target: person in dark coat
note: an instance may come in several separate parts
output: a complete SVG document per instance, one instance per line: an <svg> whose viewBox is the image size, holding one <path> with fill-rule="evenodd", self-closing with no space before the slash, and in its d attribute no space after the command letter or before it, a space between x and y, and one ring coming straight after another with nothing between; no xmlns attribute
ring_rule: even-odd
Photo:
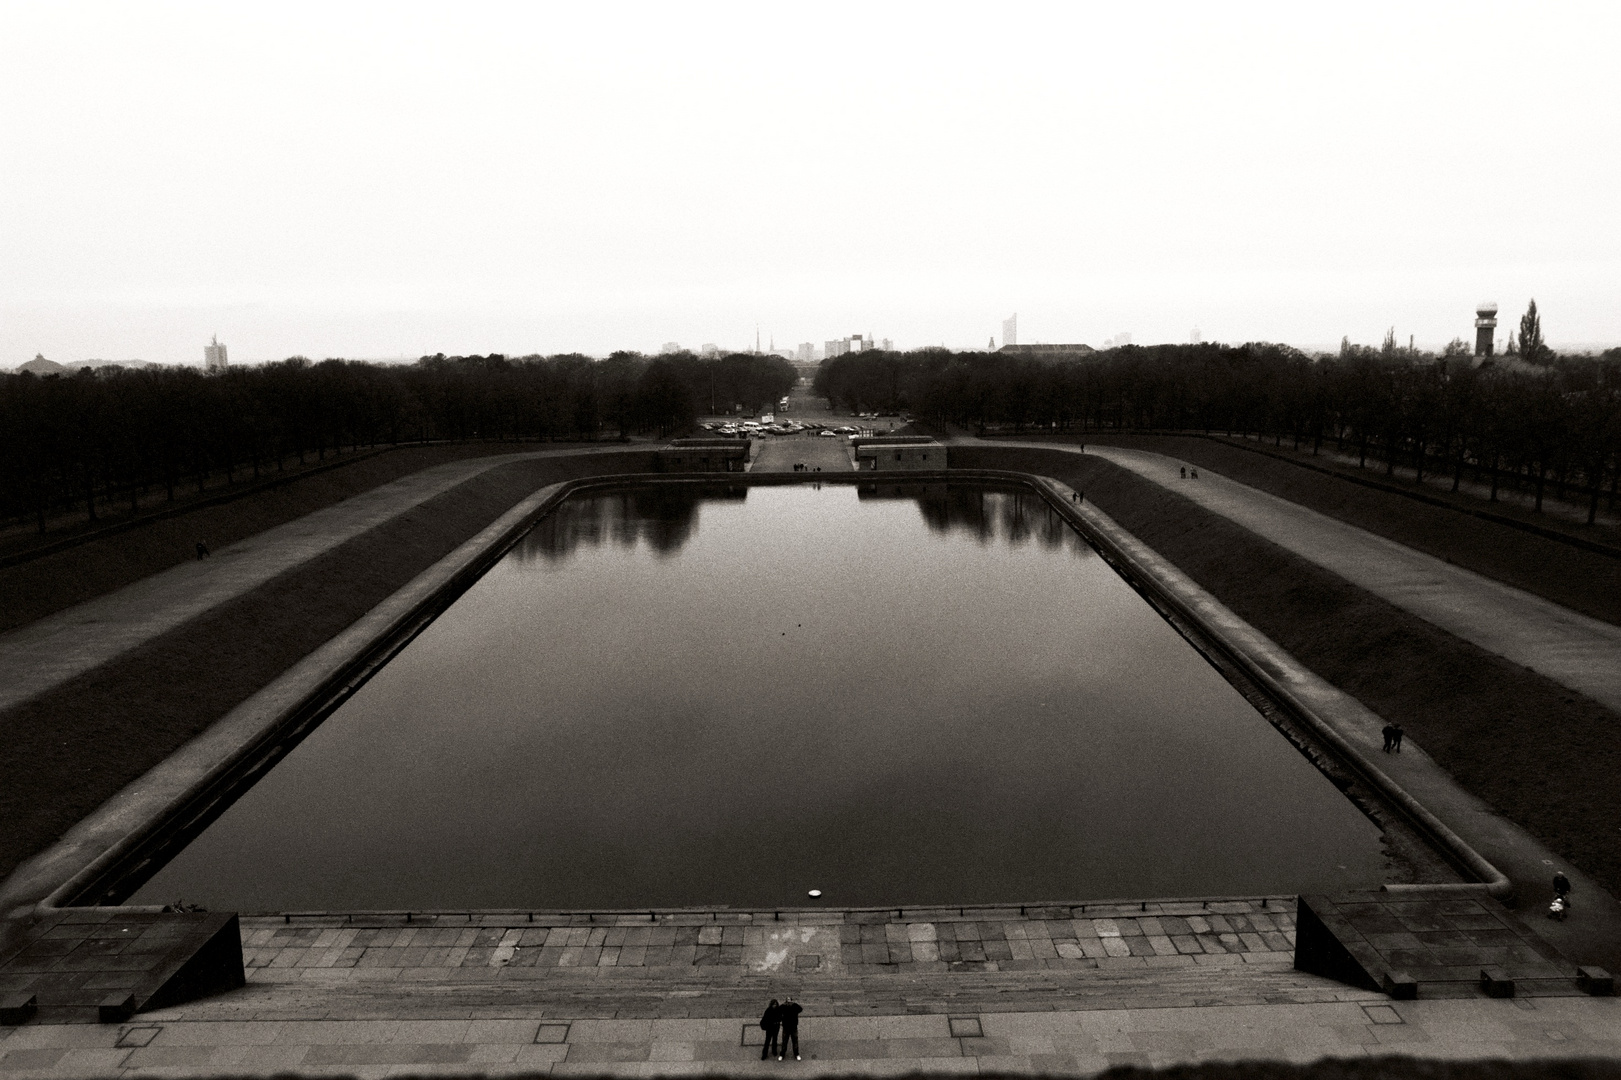
<svg viewBox="0 0 1621 1080"><path fill-rule="evenodd" d="M1402 743L1405 732L1403 727L1398 723L1394 725L1393 744L1393 750L1397 753L1401 752Z"/></svg>
<svg viewBox="0 0 1621 1080"><path fill-rule="evenodd" d="M765 1040L762 1051L761 1060L766 1060L774 1054L779 1053L779 1039L778 1034L781 1023L779 1002L772 998L760 1020L760 1024L765 1034Z"/></svg>
<svg viewBox="0 0 1621 1080"><path fill-rule="evenodd" d="M1388 723L1382 728L1383 744L1383 751L1387 753L1391 752L1395 741L1395 728L1393 724Z"/></svg>
<svg viewBox="0 0 1621 1080"><path fill-rule="evenodd" d="M1562 871L1556 871L1553 880L1553 887L1556 896L1562 899L1568 896L1572 889L1570 881Z"/></svg>
<svg viewBox="0 0 1621 1080"><path fill-rule="evenodd" d="M781 1032L778 1061L781 1061L786 1053L790 1039L792 1040L795 1060L801 1060L797 1028L799 1016L803 1008L791 998L786 998L777 1010L781 1025Z"/></svg>

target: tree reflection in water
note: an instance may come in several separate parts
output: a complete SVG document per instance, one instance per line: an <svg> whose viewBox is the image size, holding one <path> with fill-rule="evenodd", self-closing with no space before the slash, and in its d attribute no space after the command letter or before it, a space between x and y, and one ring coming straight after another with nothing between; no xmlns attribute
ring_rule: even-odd
<svg viewBox="0 0 1621 1080"><path fill-rule="evenodd" d="M944 534L959 532L975 537L981 545L989 545L998 540L1014 548L1033 541L1048 549L1085 548L1085 542L1041 496L1023 489L986 487L975 485L899 483L860 485L860 498L914 500L930 530Z"/></svg>
<svg viewBox="0 0 1621 1080"><path fill-rule="evenodd" d="M630 549L645 541L660 557L676 554L697 529L700 504L706 501L743 501L749 489L740 485L698 485L657 485L587 494L566 499L534 527L514 549L513 556L519 563L566 560L581 544L594 547L609 543Z"/></svg>

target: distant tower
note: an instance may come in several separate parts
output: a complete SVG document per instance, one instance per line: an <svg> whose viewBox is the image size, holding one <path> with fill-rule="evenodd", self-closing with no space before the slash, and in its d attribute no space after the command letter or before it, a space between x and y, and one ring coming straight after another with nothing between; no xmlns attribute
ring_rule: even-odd
<svg viewBox="0 0 1621 1080"><path fill-rule="evenodd" d="M1017 333L1017 314L1015 313L1003 322L1003 341L1004 347L1018 344Z"/></svg>
<svg viewBox="0 0 1621 1080"><path fill-rule="evenodd" d="M226 346L218 342L216 333L211 343L205 347L204 365L206 371L215 372L224 370L227 366L227 350Z"/></svg>
<svg viewBox="0 0 1621 1080"><path fill-rule="evenodd" d="M1494 345L1494 333L1497 323L1496 316L1498 309L1496 302L1482 301L1477 307L1475 356L1480 357L1489 357L1493 355Z"/></svg>

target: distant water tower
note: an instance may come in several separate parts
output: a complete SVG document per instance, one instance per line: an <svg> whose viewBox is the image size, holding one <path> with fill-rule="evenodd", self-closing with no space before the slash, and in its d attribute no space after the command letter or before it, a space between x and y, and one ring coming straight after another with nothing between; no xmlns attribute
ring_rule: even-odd
<svg viewBox="0 0 1621 1080"><path fill-rule="evenodd" d="M1493 355L1494 345L1494 334L1497 323L1496 316L1498 309L1496 302L1482 301L1477 307L1475 356L1480 357L1489 357Z"/></svg>

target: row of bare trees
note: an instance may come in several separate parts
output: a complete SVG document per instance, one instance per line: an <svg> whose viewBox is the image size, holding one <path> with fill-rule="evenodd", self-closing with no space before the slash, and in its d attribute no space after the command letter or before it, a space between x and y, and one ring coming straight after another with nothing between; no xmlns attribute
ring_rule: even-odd
<svg viewBox="0 0 1621 1080"><path fill-rule="evenodd" d="M72 375L0 375L0 514L13 523L31 519L42 532L52 516L70 510L96 520L115 509L133 511L157 499L172 501L179 490L240 482L349 448L442 440L590 440L641 433L665 436L691 425L697 409L715 402L755 409L787 393L797 375L781 358L746 354L701 359L688 354L654 358L619 352L604 361L578 355L512 358L502 356L426 357L408 366L337 360L314 363L301 358L207 374L195 368L163 367L82 369Z"/></svg>
<svg viewBox="0 0 1621 1080"><path fill-rule="evenodd" d="M1621 455L1621 349L1596 357L1549 357L1541 364L1514 357L1481 364L1466 355L1437 356L1387 345L1384 350L1345 345L1338 356L1311 356L1290 347L1270 344L1127 347L1097 353L1043 357L1017 353L875 352L843 355L821 365L815 391L851 411L900 409L984 431L1123 429L1224 432L1320 450L1325 441L1393 473L1398 467L1451 474L1454 490L1467 474L1490 485L1494 500L1501 485L1512 484L1533 494L1538 511L1550 484L1562 495L1581 491L1593 521L1604 493L1614 506Z"/></svg>

